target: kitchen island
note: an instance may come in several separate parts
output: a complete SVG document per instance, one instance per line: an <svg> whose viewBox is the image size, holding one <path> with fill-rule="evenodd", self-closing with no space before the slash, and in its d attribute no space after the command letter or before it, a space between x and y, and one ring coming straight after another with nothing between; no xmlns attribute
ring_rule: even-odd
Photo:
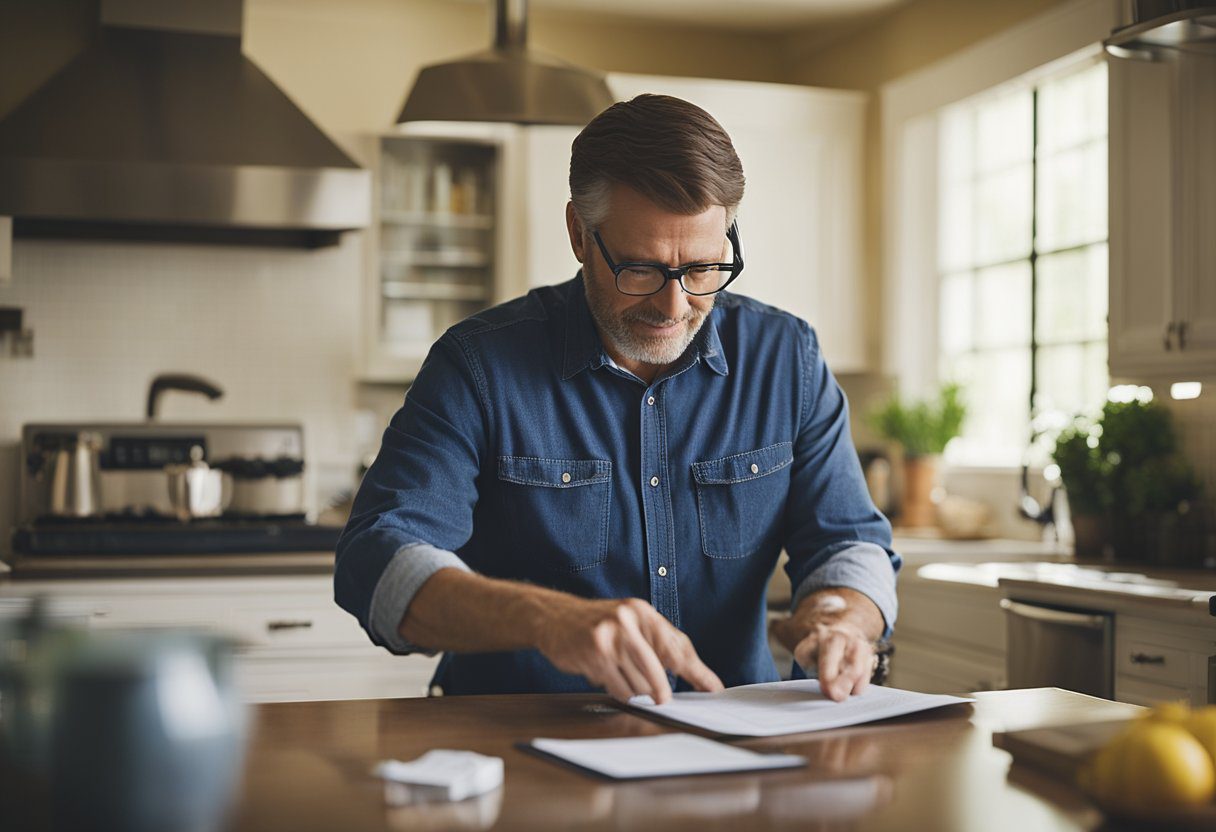
<svg viewBox="0 0 1216 832"><path fill-rule="evenodd" d="M977 694L977 701L862 726L740 743L757 751L799 753L810 760L806 768L757 774L688 777L618 783L594 778L522 752L514 744L537 737L577 738L643 736L677 730L615 707L606 697L592 695L531 695L268 704L258 707L240 799L231 828L237 832L426 829L711 829L1008 830L1045 832L1097 828L1102 817L1072 786L1022 766L991 744L994 731L1131 718L1141 709L1056 689L1034 689ZM467 749L505 759L505 786L498 791L460 803L386 806L381 785L368 772L381 759L412 760L432 748Z"/></svg>

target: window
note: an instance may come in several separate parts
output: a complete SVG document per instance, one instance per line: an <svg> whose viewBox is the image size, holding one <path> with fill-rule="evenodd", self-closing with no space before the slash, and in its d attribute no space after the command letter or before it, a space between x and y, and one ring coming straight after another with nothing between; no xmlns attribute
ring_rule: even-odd
<svg viewBox="0 0 1216 832"><path fill-rule="evenodd" d="M948 450L952 462L979 465L1018 465L1032 436L1032 423L1039 428L1065 423L1075 414L1100 408L1108 386L1106 356L1107 270L1106 64L1091 60L1035 82L1010 85L946 108L938 114L938 186L939 374L964 383L970 412L962 435Z"/></svg>

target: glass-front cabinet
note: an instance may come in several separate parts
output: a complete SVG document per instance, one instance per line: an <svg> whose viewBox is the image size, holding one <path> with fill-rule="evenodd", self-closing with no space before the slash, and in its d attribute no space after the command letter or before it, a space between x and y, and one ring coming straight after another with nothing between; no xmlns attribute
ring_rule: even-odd
<svg viewBox="0 0 1216 832"><path fill-rule="evenodd" d="M502 143L491 137L483 138L391 135L375 137L376 179L373 229L367 236L367 273L364 297L364 340L362 378L366 381L398 382L412 380L433 342L450 326L498 300L500 188Z"/></svg>

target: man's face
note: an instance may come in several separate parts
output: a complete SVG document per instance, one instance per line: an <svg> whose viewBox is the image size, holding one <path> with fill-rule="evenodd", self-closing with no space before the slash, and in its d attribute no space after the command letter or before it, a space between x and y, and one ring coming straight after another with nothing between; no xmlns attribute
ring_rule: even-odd
<svg viewBox="0 0 1216 832"><path fill-rule="evenodd" d="M568 207L567 218L573 249L582 264L588 305L607 349L617 363L636 372L640 365L662 368L676 361L686 350L712 310L716 296L694 296L684 293L677 280L669 280L659 293L642 297L624 295L616 289L614 276L591 235ZM715 205L699 214L689 216L669 213L630 188L617 184L610 193L609 216L598 229L613 262L650 262L674 266L697 262L722 262L729 248L725 238L726 208Z"/></svg>

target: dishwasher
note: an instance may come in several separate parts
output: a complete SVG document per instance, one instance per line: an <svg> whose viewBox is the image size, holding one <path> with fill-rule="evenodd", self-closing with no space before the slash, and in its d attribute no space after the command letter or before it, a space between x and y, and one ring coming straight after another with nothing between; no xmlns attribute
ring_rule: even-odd
<svg viewBox="0 0 1216 832"><path fill-rule="evenodd" d="M1108 699L1113 698L1113 613L1054 606L1002 598L1001 605L1007 615L1007 683L1010 688L1057 687Z"/></svg>

